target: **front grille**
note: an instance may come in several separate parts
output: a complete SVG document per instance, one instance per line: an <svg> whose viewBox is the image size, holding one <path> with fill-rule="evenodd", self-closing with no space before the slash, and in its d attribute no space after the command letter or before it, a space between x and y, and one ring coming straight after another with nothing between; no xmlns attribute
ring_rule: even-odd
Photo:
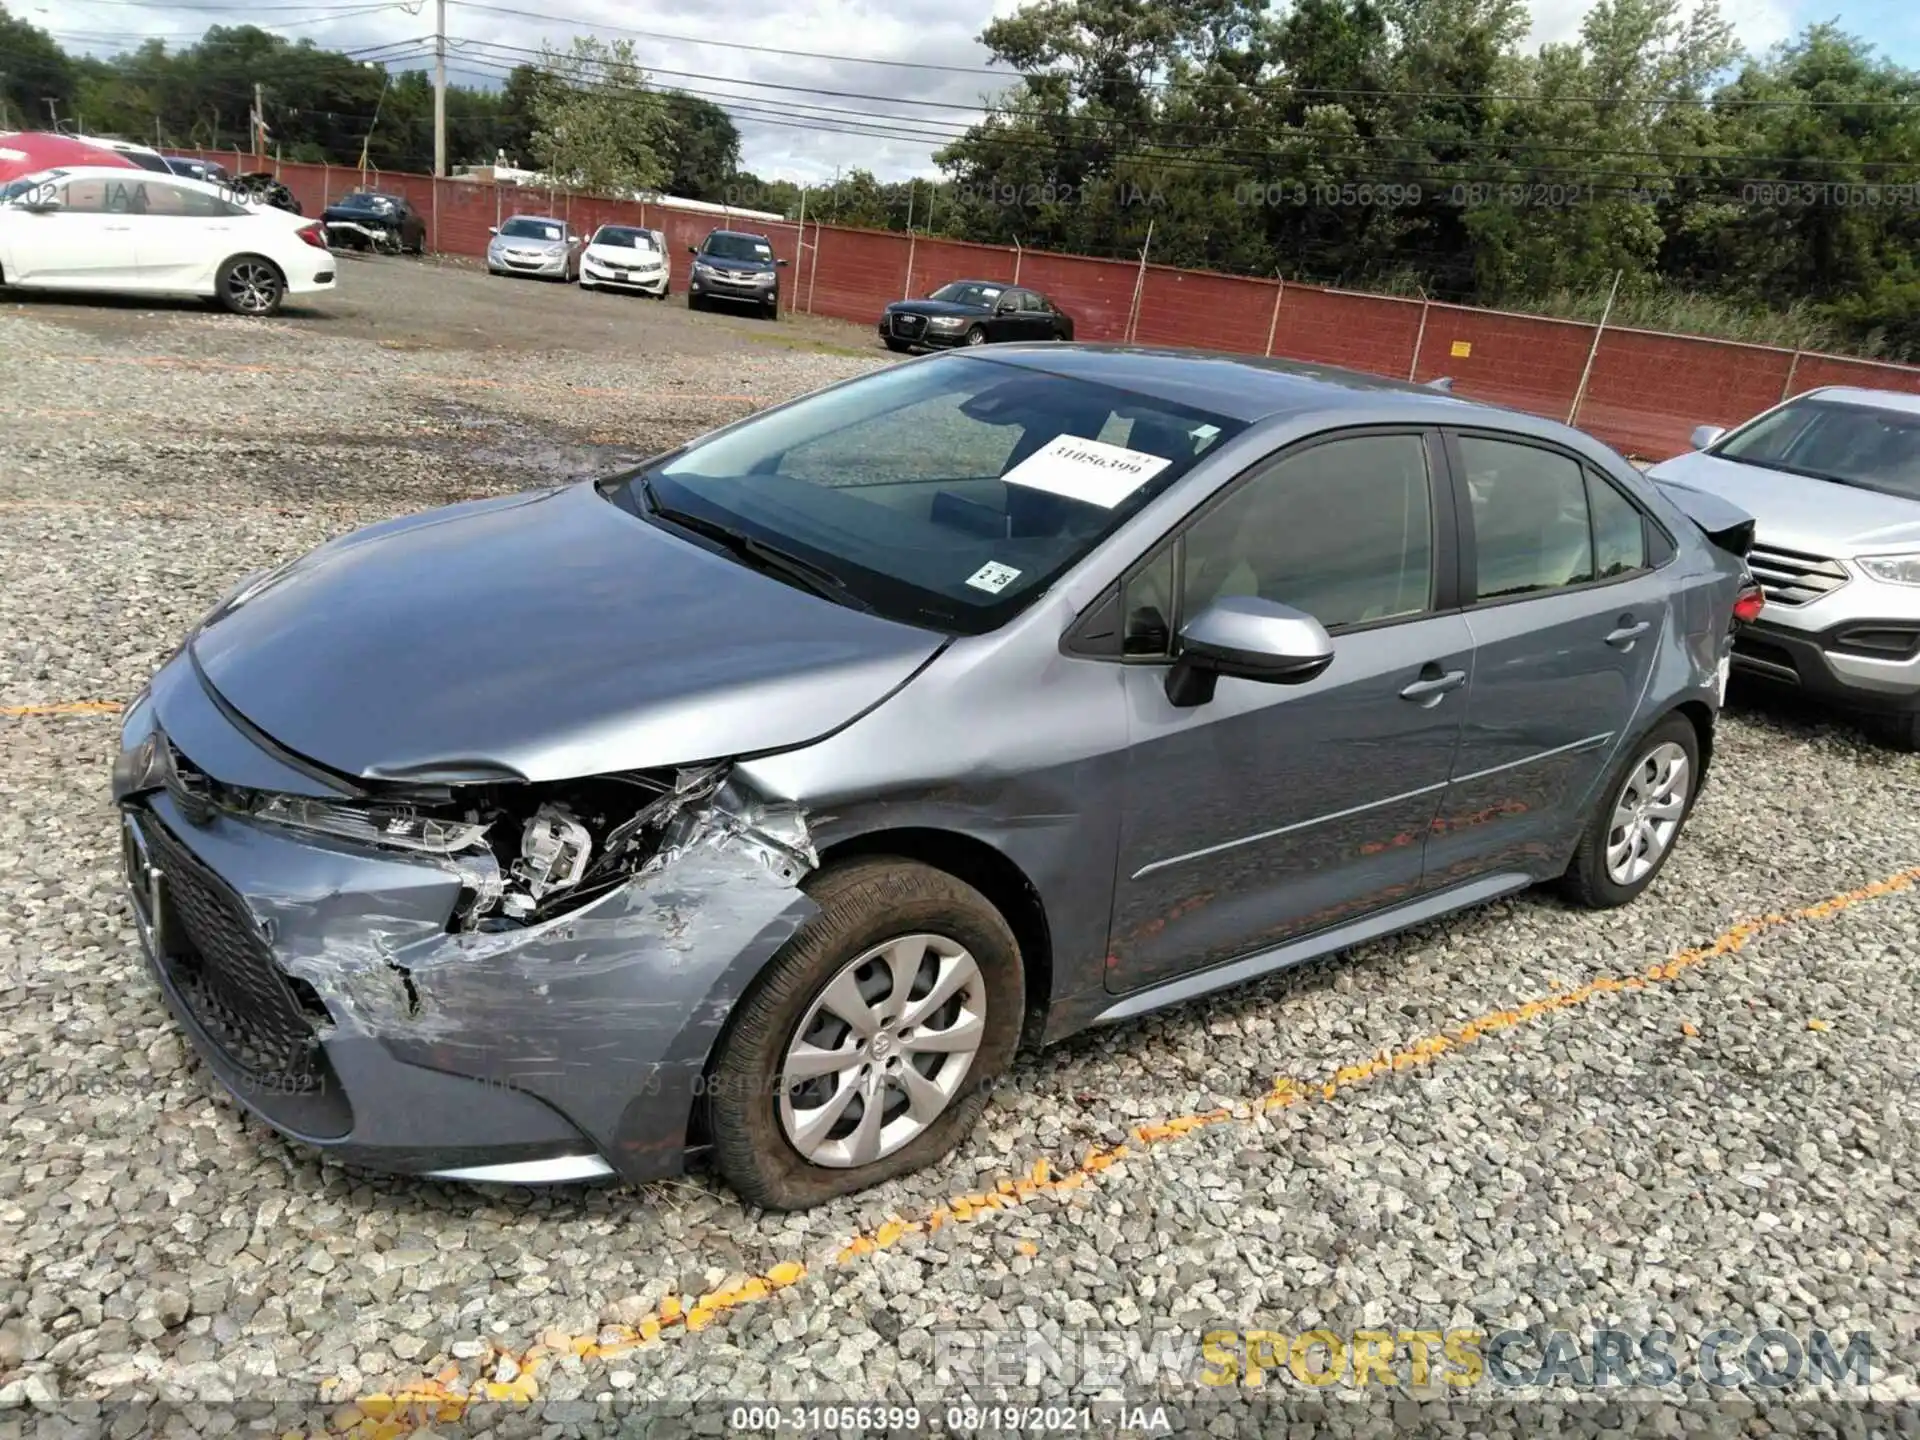
<svg viewBox="0 0 1920 1440"><path fill-rule="evenodd" d="M159 957L196 1020L234 1066L254 1078L286 1088L318 1086L324 1065L315 1033L288 979L273 959L264 934L238 896L152 816L142 815L140 825L154 865L161 873L160 914L148 915L158 937Z"/></svg>
<svg viewBox="0 0 1920 1440"><path fill-rule="evenodd" d="M917 339L924 333L927 324L926 317L917 315L897 315L891 318L892 333L895 338L906 339Z"/></svg>
<svg viewBox="0 0 1920 1440"><path fill-rule="evenodd" d="M1761 586L1768 604L1789 607L1802 606L1838 589L1851 578L1845 568L1833 559L1783 548L1755 543L1745 558L1750 570Z"/></svg>

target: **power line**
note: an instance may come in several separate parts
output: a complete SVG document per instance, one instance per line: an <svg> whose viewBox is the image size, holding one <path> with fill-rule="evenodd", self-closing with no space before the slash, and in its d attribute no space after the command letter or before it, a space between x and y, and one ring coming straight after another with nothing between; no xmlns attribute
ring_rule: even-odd
<svg viewBox="0 0 1920 1440"><path fill-rule="evenodd" d="M1806 97L1767 99L1732 96L1627 96L1375 88L1298 87L1283 78L1267 81L1201 80L1185 76L1172 79L1142 78L1136 82L1144 88L1167 89L1223 88L1254 93L1278 93L1292 98L1323 97L1408 100L1485 101L1532 104L1580 104L1614 106L1742 108L1831 108L1920 107L1920 96L1902 100L1816 100ZM1065 71L1021 71L1003 67L965 66L803 50L605 24L595 20L467 0L449 0L463 8L675 43L807 59L984 76L1004 81L1071 79Z"/></svg>

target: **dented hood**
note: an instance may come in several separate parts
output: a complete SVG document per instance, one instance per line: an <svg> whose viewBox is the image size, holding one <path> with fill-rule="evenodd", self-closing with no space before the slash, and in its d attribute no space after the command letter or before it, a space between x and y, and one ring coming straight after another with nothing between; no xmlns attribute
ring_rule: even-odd
<svg viewBox="0 0 1920 1440"><path fill-rule="evenodd" d="M942 636L833 604L687 543L605 501L590 484L542 494L473 502L371 527L317 549L208 622L191 643L203 677L228 705L280 746L332 770L364 778L447 782L488 777L545 780L730 757L800 745L845 724L901 686L943 644Z"/></svg>

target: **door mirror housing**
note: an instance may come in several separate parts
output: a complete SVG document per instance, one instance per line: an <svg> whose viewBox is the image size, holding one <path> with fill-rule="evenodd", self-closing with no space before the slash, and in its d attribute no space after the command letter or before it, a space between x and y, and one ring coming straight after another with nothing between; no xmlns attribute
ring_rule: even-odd
<svg viewBox="0 0 1920 1440"><path fill-rule="evenodd" d="M1724 427L1703 424L1694 428L1690 436L1690 443L1695 450L1704 450L1714 443L1727 432Z"/></svg>
<svg viewBox="0 0 1920 1440"><path fill-rule="evenodd" d="M1334 658L1333 640L1316 618L1286 605L1254 597L1228 597L1210 605L1180 628L1180 651L1168 673L1166 686L1169 702L1184 709L1211 701L1217 680L1223 676L1274 684L1301 684L1323 674Z"/></svg>
<svg viewBox="0 0 1920 1440"><path fill-rule="evenodd" d="M778 258L775 262L776 266L781 267L788 267L790 263L788 259L782 258Z"/></svg>
<svg viewBox="0 0 1920 1440"><path fill-rule="evenodd" d="M500 233L498 227L489 227L488 232L490 236L496 236Z"/></svg>
<svg viewBox="0 0 1920 1440"><path fill-rule="evenodd" d="M687 248L689 254L696 255L700 254L698 246L689 244Z"/></svg>

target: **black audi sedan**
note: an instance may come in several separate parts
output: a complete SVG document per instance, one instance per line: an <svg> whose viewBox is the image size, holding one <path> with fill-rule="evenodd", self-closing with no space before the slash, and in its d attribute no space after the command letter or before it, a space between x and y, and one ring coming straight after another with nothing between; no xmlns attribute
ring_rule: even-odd
<svg viewBox="0 0 1920 1440"><path fill-rule="evenodd" d="M962 280L943 285L927 298L905 300L888 305L878 324L878 332L889 349L903 353L916 347L942 347L1007 341L1074 340L1073 320L1043 295L1031 289L992 281Z"/></svg>

